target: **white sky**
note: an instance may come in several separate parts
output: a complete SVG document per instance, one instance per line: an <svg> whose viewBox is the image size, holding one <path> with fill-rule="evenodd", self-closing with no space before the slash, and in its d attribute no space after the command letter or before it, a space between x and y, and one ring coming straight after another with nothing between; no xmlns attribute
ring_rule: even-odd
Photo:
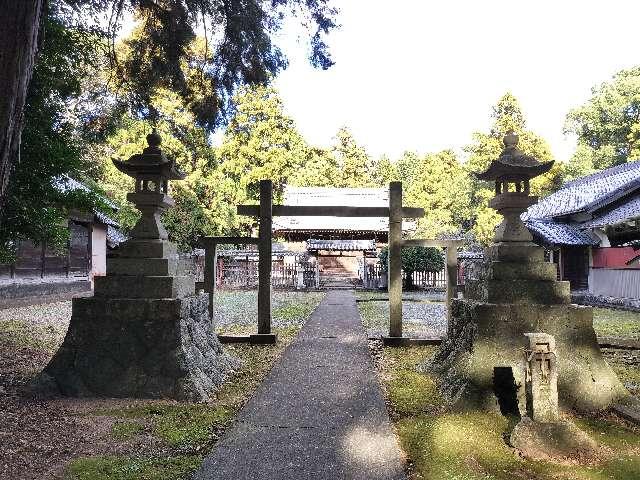
<svg viewBox="0 0 640 480"><path fill-rule="evenodd" d="M566 113L589 98L591 87L607 80L617 71L640 63L639 33L640 3L636 0L538 0L534 1L470 0L333 0L340 8L339 23L343 26L330 35L329 42L336 65L326 71L315 70L306 63L306 46L297 44L295 26L286 27L280 40L291 62L290 67L276 79L287 110L309 142L328 146L340 126L347 125L360 143L374 156L385 153L395 160L405 149L424 153L449 148L459 149L470 141L472 132L489 130L491 106L509 89L519 99L530 128L548 141L558 161L569 159L575 145L574 139L565 139L562 131Z"/></svg>

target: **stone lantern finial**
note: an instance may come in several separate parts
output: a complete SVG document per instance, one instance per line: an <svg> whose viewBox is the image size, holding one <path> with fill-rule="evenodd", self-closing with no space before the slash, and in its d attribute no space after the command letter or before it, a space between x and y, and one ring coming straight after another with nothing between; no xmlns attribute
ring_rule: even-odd
<svg viewBox="0 0 640 480"><path fill-rule="evenodd" d="M527 155L518 149L519 136L510 130L503 138L504 148L498 159L494 160L484 172L476 175L479 180L495 181L495 197L489 201L489 206L499 212L504 218L503 222L497 227L494 239L497 243L506 242L532 242L532 236L521 220L520 215L530 206L537 202L537 197L530 196L530 180L550 170L554 162L553 161L542 163L532 156ZM513 191L509 190L513 185Z"/></svg>
<svg viewBox="0 0 640 480"><path fill-rule="evenodd" d="M179 170L174 159L167 158L160 148L162 139L155 129L146 138L148 145L142 153L131 156L127 161L112 160L118 170L135 179L135 192L127 194L127 199L136 205L142 216L131 232L133 239L166 240L168 236L166 231L160 220L160 214L168 208L174 206L174 201L169 195L169 180L181 180L185 178L185 174Z"/></svg>

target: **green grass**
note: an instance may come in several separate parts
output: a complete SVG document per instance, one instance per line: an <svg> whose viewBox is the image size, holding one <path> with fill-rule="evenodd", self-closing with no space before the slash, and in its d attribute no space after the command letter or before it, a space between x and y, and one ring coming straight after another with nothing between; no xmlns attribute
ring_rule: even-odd
<svg viewBox="0 0 640 480"><path fill-rule="evenodd" d="M243 335L255 333L257 329L257 291L223 291L216 292L215 301L215 316L217 325L216 329L220 334ZM293 327L301 328L304 323L318 305L324 296L324 292L284 291L277 291L272 293L272 328L276 331Z"/></svg>
<svg viewBox="0 0 640 480"><path fill-rule="evenodd" d="M112 427L111 432L112 437L117 440L125 440L133 437L141 433L144 429L144 425L136 422L124 421L120 422L116 422Z"/></svg>
<svg viewBox="0 0 640 480"><path fill-rule="evenodd" d="M202 456L178 456L163 458L148 458L140 459L131 457L113 456L83 457L73 460L68 466L65 473L65 480L182 480L195 471L200 465L202 461Z"/></svg>
<svg viewBox="0 0 640 480"><path fill-rule="evenodd" d="M215 438L215 432L229 422L235 413L232 408L225 406L217 406L206 404L143 404L120 409L102 411L101 414L126 419L139 419L151 422L153 434L181 452L198 452L211 446ZM124 433L125 437L129 430L135 430L131 422L124 422L113 426L124 425L123 427L117 427L119 432ZM136 434L143 429L141 427Z"/></svg>
<svg viewBox="0 0 640 480"><path fill-rule="evenodd" d="M640 428L627 425L614 417L592 418L576 418L576 424L604 446L596 459L583 464L528 460L521 457L506 441L516 420L493 413L474 411L462 413L446 411L436 388L436 379L422 371L422 365L434 354L434 347L385 348L381 365L381 375L400 442L410 462L411 480L506 480L519 479L542 480L637 480L640 476Z"/></svg>
<svg viewBox="0 0 640 480"><path fill-rule="evenodd" d="M66 329L52 325L28 323L20 320L0 320L0 340L4 343L18 347L24 347L35 350L48 352L53 350L58 346L66 331Z"/></svg>
<svg viewBox="0 0 640 480"><path fill-rule="evenodd" d="M640 340L640 313L619 310L600 308L594 308L594 328L598 336L605 336Z"/></svg>

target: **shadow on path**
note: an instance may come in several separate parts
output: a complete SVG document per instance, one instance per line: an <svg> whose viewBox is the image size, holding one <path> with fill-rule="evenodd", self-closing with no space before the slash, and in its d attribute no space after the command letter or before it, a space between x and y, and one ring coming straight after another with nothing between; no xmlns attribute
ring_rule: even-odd
<svg viewBox="0 0 640 480"><path fill-rule="evenodd" d="M366 339L352 291L342 290L329 292L258 390L240 413L235 424L229 428L195 476L196 480L287 479L303 479L396 480L405 479L400 451L388 417L382 393L371 361Z"/></svg>

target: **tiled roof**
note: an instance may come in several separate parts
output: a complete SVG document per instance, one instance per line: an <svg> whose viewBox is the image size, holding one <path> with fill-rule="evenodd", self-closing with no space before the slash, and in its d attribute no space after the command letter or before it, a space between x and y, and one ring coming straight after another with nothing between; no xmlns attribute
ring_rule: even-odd
<svg viewBox="0 0 640 480"><path fill-rule="evenodd" d="M346 251L376 251L376 244L375 240L331 240L311 239L307 241L307 250L323 250Z"/></svg>
<svg viewBox="0 0 640 480"><path fill-rule="evenodd" d="M116 247L128 239L128 237L122 233L119 229L111 225L107 225L107 232L106 237L107 244L111 249Z"/></svg>
<svg viewBox="0 0 640 480"><path fill-rule="evenodd" d="M337 188L315 187L286 187L283 204L297 206L342 206L365 207L388 207L388 188ZM312 216L285 216L273 218L273 231L360 231L383 232L388 231L388 218ZM403 221L403 230L410 230L416 226L414 222Z"/></svg>
<svg viewBox="0 0 640 480"><path fill-rule="evenodd" d="M530 220L525 222L535 239L546 245L564 245L585 246L596 245L600 242L596 237L591 235L590 232L581 230L576 224L570 224L558 223L553 221L537 220Z"/></svg>
<svg viewBox="0 0 640 480"><path fill-rule="evenodd" d="M615 200L624 194L640 187L640 161L634 161L614 167L580 178L568 183L560 190L540 200L537 204L530 207L523 215L522 219L537 219L557 217L579 212L592 210Z"/></svg>
<svg viewBox="0 0 640 480"><path fill-rule="evenodd" d="M597 215L595 215L593 219L582 225L591 228L603 227L611 225L616 225L628 220L635 219L640 217L640 196L637 196L624 202L612 209Z"/></svg>
<svg viewBox="0 0 640 480"><path fill-rule="evenodd" d="M94 209L93 212L96 220L101 223L107 226L107 243L110 248L114 248L129 238L118 229L120 226L118 222L100 210ZM93 192L90 188L66 175L54 179L54 184L57 189L62 192L77 190L81 190L87 192ZM115 211L119 210L117 205L102 195L100 199Z"/></svg>

